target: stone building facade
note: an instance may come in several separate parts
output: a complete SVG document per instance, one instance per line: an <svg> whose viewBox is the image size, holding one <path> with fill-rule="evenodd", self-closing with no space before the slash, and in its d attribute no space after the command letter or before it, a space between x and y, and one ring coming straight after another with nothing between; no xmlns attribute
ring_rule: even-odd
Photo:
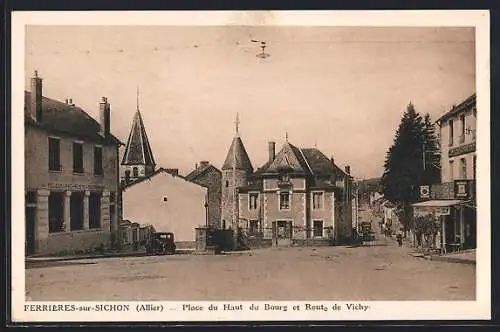
<svg viewBox="0 0 500 332"><path fill-rule="evenodd" d="M335 165L334 161L315 148L305 149L296 147L287 141L279 152L275 154L275 142L270 142L268 147L269 159L262 167L254 171L241 139L237 133L232 143L222 169L222 224L227 228L241 228L251 238L258 238L270 241L272 245L285 246L319 243L330 244L350 240L352 236L352 181L349 166L343 171Z"/></svg>
<svg viewBox="0 0 500 332"><path fill-rule="evenodd" d="M121 142L110 133L110 105L104 96L99 104L100 114L100 122L96 121L69 100L62 102L45 97L42 93L42 80L35 71L35 76L31 80L31 91L25 91L25 155L26 255L82 251L111 246L116 242L120 215L118 150Z"/></svg>
<svg viewBox="0 0 500 332"><path fill-rule="evenodd" d="M446 252L476 247L476 195L475 191L476 183L476 134L477 130L476 121L477 112L476 105L476 95L475 93L444 114L436 121L439 126L441 165L441 183L433 185L421 191L420 202L413 204L415 216L430 215L435 217L440 225L440 229L434 245Z"/></svg>
<svg viewBox="0 0 500 332"><path fill-rule="evenodd" d="M207 200L208 204L208 225L217 228L221 228L221 212L222 190L222 172L207 161L201 161L199 165L196 165L194 170L189 173L185 178L189 181L202 185L208 189L208 196Z"/></svg>

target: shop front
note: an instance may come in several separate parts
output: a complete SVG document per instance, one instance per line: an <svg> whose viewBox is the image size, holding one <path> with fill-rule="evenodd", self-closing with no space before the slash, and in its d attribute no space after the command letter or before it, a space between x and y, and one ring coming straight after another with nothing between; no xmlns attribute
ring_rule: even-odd
<svg viewBox="0 0 500 332"><path fill-rule="evenodd" d="M471 249L476 247L476 221L474 208L468 205L466 201L460 200L430 200L413 204L414 212L414 217L427 217L433 220L439 225L436 236L435 247L440 249L441 253L448 253L466 249Z"/></svg>

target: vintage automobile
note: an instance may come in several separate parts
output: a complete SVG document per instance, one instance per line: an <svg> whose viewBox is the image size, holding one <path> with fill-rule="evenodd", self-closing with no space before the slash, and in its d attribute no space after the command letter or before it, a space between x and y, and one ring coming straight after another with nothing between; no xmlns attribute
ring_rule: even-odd
<svg viewBox="0 0 500 332"><path fill-rule="evenodd" d="M158 255L175 254L176 250L176 247L174 239L174 234L169 232L152 232L145 244L146 250L147 255Z"/></svg>

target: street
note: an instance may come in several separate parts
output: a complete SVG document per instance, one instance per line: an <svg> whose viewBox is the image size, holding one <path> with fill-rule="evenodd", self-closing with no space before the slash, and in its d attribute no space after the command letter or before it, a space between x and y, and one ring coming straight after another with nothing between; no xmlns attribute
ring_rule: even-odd
<svg viewBox="0 0 500 332"><path fill-rule="evenodd" d="M183 255L92 259L62 262L55 266L26 269L26 296L32 300L104 301L109 300L314 300L475 300L475 266L425 260L409 256L410 248L397 246L394 239L379 236L370 246L347 246L308 248L277 248L261 249L225 255Z"/></svg>

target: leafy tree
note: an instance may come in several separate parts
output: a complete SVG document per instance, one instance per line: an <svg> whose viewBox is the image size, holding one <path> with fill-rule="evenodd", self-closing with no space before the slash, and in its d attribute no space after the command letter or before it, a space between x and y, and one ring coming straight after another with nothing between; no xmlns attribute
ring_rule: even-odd
<svg viewBox="0 0 500 332"><path fill-rule="evenodd" d="M414 105L410 103L407 108L396 131L393 145L388 149L384 166L385 170L381 179L382 190L385 198L397 204L399 211L398 215L405 229L408 230L411 226L412 213L411 204L419 199L419 189L420 185L434 183L438 182L439 171L432 163L436 161L439 156L435 154L439 151L437 143L438 141L434 132L433 125L428 114L426 114L424 120L415 109Z"/></svg>

